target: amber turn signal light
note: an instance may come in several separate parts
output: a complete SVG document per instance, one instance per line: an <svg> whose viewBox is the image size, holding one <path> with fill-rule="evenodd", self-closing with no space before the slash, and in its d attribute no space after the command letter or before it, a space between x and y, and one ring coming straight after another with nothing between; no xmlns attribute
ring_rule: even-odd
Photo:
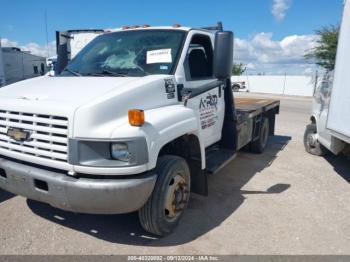
<svg viewBox="0 0 350 262"><path fill-rule="evenodd" d="M131 126L142 126L145 122L144 111L142 110L136 109L132 109L128 111L128 116L129 122Z"/></svg>

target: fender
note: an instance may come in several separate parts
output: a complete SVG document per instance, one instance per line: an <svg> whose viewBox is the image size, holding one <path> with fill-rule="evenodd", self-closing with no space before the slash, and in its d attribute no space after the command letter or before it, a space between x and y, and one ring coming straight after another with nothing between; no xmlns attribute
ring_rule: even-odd
<svg viewBox="0 0 350 262"><path fill-rule="evenodd" d="M146 138L148 147L149 157L148 169L151 170L156 166L158 155L163 146L179 137L187 134L191 134L195 135L199 138L201 151L202 168L205 168L205 150L204 145L198 135L199 125L198 121L193 110L182 105L174 105L170 106L162 107L154 109L145 110L145 124L140 127L134 127L129 125L128 123L115 129L111 136L116 138L142 136Z"/></svg>
<svg viewBox="0 0 350 262"><path fill-rule="evenodd" d="M198 120L193 110L182 105L177 105L146 111L145 114L147 124L158 134L152 140L149 146L149 152L155 152L150 154L149 168L151 169L156 166L157 158L162 147L166 144L176 139L177 138L187 134L194 134L199 138L199 133L198 135L199 125ZM201 151L202 163L205 163L205 153L204 143L199 139ZM146 129L149 126L145 126Z"/></svg>
<svg viewBox="0 0 350 262"><path fill-rule="evenodd" d="M325 129L325 131L321 133L317 132L317 138L320 143L334 154L337 155L343 150L345 145L342 140L341 140L334 136L333 135L328 129ZM312 114L310 118L310 121L315 124L316 124L317 130L319 130L325 127L320 127L319 124L318 118L316 114Z"/></svg>
<svg viewBox="0 0 350 262"><path fill-rule="evenodd" d="M317 124L317 119L318 121L316 114L312 114L310 118L311 123Z"/></svg>

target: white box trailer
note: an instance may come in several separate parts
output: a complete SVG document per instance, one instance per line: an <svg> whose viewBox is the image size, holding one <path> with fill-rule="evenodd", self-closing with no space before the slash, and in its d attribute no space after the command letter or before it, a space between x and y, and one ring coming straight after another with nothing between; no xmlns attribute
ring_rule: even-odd
<svg viewBox="0 0 350 262"><path fill-rule="evenodd" d="M340 29L335 68L334 72L327 73L317 87L314 98L313 111L311 118L311 124L307 126L304 137L304 142L306 150L311 153L317 155L323 155L329 151L335 154L349 150L350 138L350 75L348 71L350 64L350 0L344 1L344 8L342 21Z"/></svg>
<svg viewBox="0 0 350 262"><path fill-rule="evenodd" d="M350 60L350 3L348 0L345 6L342 24L340 31L334 75L333 89L331 95L329 111L327 122L327 129L335 136L340 139L350 143L350 76L349 72Z"/></svg>
<svg viewBox="0 0 350 262"><path fill-rule="evenodd" d="M19 81L43 75L47 72L46 58L39 56L31 54L28 52L21 51L19 48L13 47L1 47L0 63L0 80L3 74L3 85L7 85Z"/></svg>

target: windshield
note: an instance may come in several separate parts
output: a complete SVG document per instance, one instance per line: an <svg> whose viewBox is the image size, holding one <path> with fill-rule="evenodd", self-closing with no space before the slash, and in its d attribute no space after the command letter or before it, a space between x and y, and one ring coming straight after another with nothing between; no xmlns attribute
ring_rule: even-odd
<svg viewBox="0 0 350 262"><path fill-rule="evenodd" d="M101 75L118 76L142 76L152 74L170 74L176 65L184 37L185 32L178 30L136 30L134 31L126 31L104 34L97 37L78 53L76 57L71 61L61 75L84 76L97 76Z"/></svg>

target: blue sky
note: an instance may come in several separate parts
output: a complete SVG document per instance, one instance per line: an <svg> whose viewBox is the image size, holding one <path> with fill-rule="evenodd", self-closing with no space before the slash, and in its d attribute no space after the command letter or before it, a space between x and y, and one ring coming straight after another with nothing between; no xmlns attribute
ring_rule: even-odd
<svg viewBox="0 0 350 262"><path fill-rule="evenodd" d="M268 48L276 44L276 49L285 38L292 36L310 36L314 34L314 30L324 25L339 23L341 17L343 0L222 0L162 1L158 0L138 1L134 0L122 1L113 0L87 1L78 0L74 1L63 0L59 1L26 0L0 0L1 6L0 25L0 36L3 40L3 45L13 45L23 47L39 54L46 42L44 17L45 9L48 15L48 26L49 40L53 49L56 30L95 28L115 28L124 25L144 24L157 25L171 25L175 23L196 27L214 24L219 20L223 22L225 29L234 31L236 38L241 41L242 46L237 46L243 50L236 52L239 60L245 63L251 63L251 70L261 70L256 67L259 61L254 63L254 57L248 54L246 49L253 48L260 43L259 49L263 48L266 43ZM267 59L262 59L261 63L277 62ZM262 69L266 71L275 69ZM288 64L288 60L283 62ZM311 37L308 41L312 41Z"/></svg>

